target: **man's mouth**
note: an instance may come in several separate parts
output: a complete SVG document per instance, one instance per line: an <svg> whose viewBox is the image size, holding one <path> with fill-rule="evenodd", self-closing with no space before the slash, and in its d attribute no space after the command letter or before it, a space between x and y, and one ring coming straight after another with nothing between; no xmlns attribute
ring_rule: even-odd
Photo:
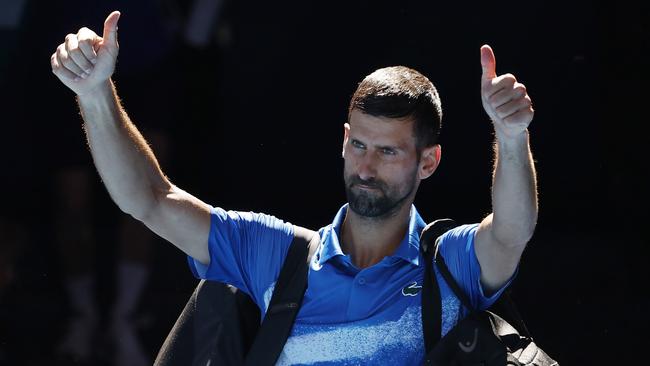
<svg viewBox="0 0 650 366"><path fill-rule="evenodd" d="M357 183L352 186L354 187L358 187L364 189L377 189L379 188L375 185L370 185Z"/></svg>

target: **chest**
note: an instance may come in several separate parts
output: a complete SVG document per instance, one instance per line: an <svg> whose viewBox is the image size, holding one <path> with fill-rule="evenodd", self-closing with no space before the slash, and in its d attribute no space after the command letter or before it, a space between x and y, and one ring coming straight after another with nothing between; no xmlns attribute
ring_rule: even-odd
<svg viewBox="0 0 650 366"><path fill-rule="evenodd" d="M382 264L360 271L352 271L341 266L331 265L319 266L312 263L307 291L290 336L277 365L356 365L360 363L369 364L420 364L424 356L421 309L422 284L424 272L418 266ZM459 302L445 287L441 288L443 334L457 322L459 313Z"/></svg>
<svg viewBox="0 0 650 366"><path fill-rule="evenodd" d="M420 306L421 302L421 294L424 272L417 266L388 258L374 266L361 270L349 266L343 261L328 261L322 266L316 262L312 262L308 276L308 286L297 321L305 323L346 323L376 317L389 320L398 319L409 307Z"/></svg>

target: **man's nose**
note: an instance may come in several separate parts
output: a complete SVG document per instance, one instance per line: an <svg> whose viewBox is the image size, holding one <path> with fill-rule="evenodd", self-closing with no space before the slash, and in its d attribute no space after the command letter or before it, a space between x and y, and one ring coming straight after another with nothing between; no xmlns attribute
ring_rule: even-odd
<svg viewBox="0 0 650 366"><path fill-rule="evenodd" d="M358 175L361 179L366 181L371 180L376 177L376 173L377 165L376 157L370 152L366 152L359 158L358 171Z"/></svg>

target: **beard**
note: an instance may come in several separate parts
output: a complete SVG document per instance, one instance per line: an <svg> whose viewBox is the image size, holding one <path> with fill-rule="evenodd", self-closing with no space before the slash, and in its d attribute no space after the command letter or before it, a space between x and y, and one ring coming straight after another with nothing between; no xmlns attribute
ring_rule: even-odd
<svg viewBox="0 0 650 366"><path fill-rule="evenodd" d="M346 194L350 209L360 216L368 218L380 219L389 217L397 213L414 191L416 186L416 172L414 172L404 186L405 189L395 186L390 186L383 181L377 179L363 180L357 175L352 174L344 176ZM360 185L375 189L370 190L358 187Z"/></svg>

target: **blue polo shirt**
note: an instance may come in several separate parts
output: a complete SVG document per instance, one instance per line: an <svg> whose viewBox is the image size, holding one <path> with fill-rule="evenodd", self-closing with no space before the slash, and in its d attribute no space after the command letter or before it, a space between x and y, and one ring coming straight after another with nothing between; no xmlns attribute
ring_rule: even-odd
<svg viewBox="0 0 650 366"><path fill-rule="evenodd" d="M395 252L371 267L359 269L351 261L350 256L341 251L340 231L347 209L345 204L339 211L331 224L320 229L320 245L310 264L307 290L290 336L276 365L357 365L361 364L404 365L422 364L424 357L424 349L421 314L421 292L424 275L424 265L419 249L419 236L425 224L414 206L411 207L408 231ZM268 307L275 284L293 236L293 225L266 214L225 211L219 208L211 208L211 228L208 242L211 261L209 266L205 266L192 258L188 258L191 270L196 277L228 283L248 293L265 314ZM478 224L458 226L441 237L440 253L445 259L451 273L470 298L474 306L481 309L487 308L496 300L507 285L489 297L484 296L480 283L480 267L474 251L474 237ZM446 334L467 312L444 281L439 272L435 270L440 288L442 304L442 335Z"/></svg>

